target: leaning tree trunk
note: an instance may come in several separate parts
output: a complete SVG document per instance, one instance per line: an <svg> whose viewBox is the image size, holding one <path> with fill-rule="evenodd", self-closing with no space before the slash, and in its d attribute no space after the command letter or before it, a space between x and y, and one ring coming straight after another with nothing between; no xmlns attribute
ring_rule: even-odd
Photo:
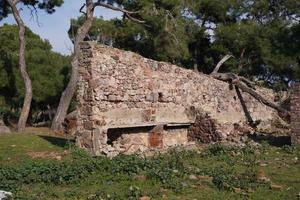
<svg viewBox="0 0 300 200"><path fill-rule="evenodd" d="M59 105L57 109L56 113L52 122L51 129L54 131L59 131L63 128L62 124L67 114L68 108L70 104L76 90L77 83L78 77L78 60L80 53L80 42L82 42L85 36L88 32L92 24L93 18L94 7L93 2L92 0L86 0L86 19L84 23L78 30L75 37L74 48L74 56L71 64L72 68L71 73L71 77L65 90L64 90L60 99Z"/></svg>
<svg viewBox="0 0 300 200"><path fill-rule="evenodd" d="M60 131L62 128L62 124L66 116L69 105L75 92L78 78L78 60L80 53L80 42L82 42L85 36L88 32L92 24L94 11L94 8L98 6L104 7L113 10L123 12L124 16L134 22L144 24L145 22L134 17L130 14L137 14L139 11L129 11L119 7L115 7L115 6L108 3L103 2L102 0L97 0L94 4L93 0L87 0L85 5L80 8L80 13L86 4L86 7L86 19L84 23L78 30L75 37L74 48L74 57L72 61L72 68L71 77L69 82L66 88L62 94L59 105L52 123L51 128L54 131Z"/></svg>
<svg viewBox="0 0 300 200"><path fill-rule="evenodd" d="M25 130L26 124L28 117L30 109L32 98L32 85L31 80L26 70L25 51L25 26L23 21L16 6L16 2L15 2L11 0L7 0L12 10L13 14L14 17L18 25L19 31L19 66L21 74L22 77L25 85L25 95L23 105L19 119L17 127L17 132L21 132Z"/></svg>

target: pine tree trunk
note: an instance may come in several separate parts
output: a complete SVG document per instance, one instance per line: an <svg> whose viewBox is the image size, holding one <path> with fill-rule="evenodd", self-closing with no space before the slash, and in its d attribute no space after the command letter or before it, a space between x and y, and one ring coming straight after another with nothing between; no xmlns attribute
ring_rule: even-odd
<svg viewBox="0 0 300 200"><path fill-rule="evenodd" d="M78 61L76 56L74 54L74 57L71 64L72 68L71 72L71 76L67 86L63 92L62 93L58 107L55 115L52 122L51 129L54 131L58 131L63 129L62 124L67 114L68 109L76 89L78 74Z"/></svg>
<svg viewBox="0 0 300 200"><path fill-rule="evenodd" d="M25 51L25 44L26 46L25 39L25 26L23 21L16 6L16 3L11 0L7 0L12 10L13 14L14 17L18 25L19 31L19 66L22 78L24 82L25 86L25 95L23 103L23 105L19 119L17 129L18 132L21 132L25 130L26 124L28 117L31 105L32 97L32 85L31 80L26 70Z"/></svg>
<svg viewBox="0 0 300 200"><path fill-rule="evenodd" d="M80 53L80 41L81 43L88 32L92 24L93 18L93 10L94 5L92 0L86 0L86 20L83 25L79 28L76 34L74 45L74 56L71 65L72 65L71 76L71 77L65 90L64 90L60 99L60 102L53 120L52 122L51 129L54 131L59 131L63 129L62 124L67 114L68 109L72 99L76 90L77 83L78 77L78 60Z"/></svg>
<svg viewBox="0 0 300 200"><path fill-rule="evenodd" d="M196 63L195 62L193 66L194 72L199 73L198 64Z"/></svg>

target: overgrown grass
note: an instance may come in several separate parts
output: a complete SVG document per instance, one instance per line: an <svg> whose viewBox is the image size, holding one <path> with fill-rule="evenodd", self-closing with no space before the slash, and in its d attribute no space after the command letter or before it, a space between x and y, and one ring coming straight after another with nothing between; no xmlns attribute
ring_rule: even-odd
<svg viewBox="0 0 300 200"><path fill-rule="evenodd" d="M138 199L142 196L148 196L154 199L296 199L300 189L300 152L299 148L289 146L273 147L266 144L259 147L248 146L243 148L230 147L217 144L191 151L177 150L171 150L169 153L152 157L120 156L111 159L104 157L92 158L87 153L72 146L68 140L48 136L28 135L12 135L0 137L0 155L1 159L0 170L0 190L13 191L15 199ZM49 156L44 157L32 158L28 152L53 152L64 155L58 160ZM275 184L280 187L275 190L270 187Z"/></svg>

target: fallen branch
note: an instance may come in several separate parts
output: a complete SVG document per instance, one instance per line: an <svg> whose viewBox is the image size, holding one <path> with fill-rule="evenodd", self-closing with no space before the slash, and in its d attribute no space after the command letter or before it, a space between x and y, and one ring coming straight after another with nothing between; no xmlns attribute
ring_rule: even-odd
<svg viewBox="0 0 300 200"><path fill-rule="evenodd" d="M216 73L218 72L220 68L223 64L224 63L229 59L235 56L229 54L225 56L220 60L211 74Z"/></svg>
<svg viewBox="0 0 300 200"><path fill-rule="evenodd" d="M51 126L51 121L49 120L50 121L45 121L32 124L33 127L49 127L50 124Z"/></svg>
<svg viewBox="0 0 300 200"><path fill-rule="evenodd" d="M217 65L213 71L210 75L214 78L225 82L229 82L229 83L234 85L240 89L242 91L249 94L256 99L265 105L274 109L277 110L280 116L287 121L289 121L290 117L290 115L289 111L283 108L278 104L274 103L274 102L269 100L262 95L255 91L255 83L252 82L244 77L238 76L237 74L231 73L218 73L218 71L224 62L226 62L229 58L233 57L230 55L226 55Z"/></svg>
<svg viewBox="0 0 300 200"><path fill-rule="evenodd" d="M277 104L272 101L269 100L258 93L241 82L237 80L234 80L232 83L234 84L244 92L248 93L249 94L256 99L267 106L272 108L276 110L280 113L283 118L288 119L289 119L290 115L289 112Z"/></svg>

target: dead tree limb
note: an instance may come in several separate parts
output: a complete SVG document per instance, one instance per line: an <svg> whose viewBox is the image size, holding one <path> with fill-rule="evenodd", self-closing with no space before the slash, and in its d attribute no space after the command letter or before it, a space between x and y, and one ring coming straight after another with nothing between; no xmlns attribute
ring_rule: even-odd
<svg viewBox="0 0 300 200"><path fill-rule="evenodd" d="M225 56L220 60L211 74L216 73L217 73L222 65L229 59L235 56L228 54Z"/></svg>
<svg viewBox="0 0 300 200"><path fill-rule="evenodd" d="M240 62L238 68L238 73L240 73L241 72L244 65L244 57L245 49L243 49L240 56Z"/></svg>
<svg viewBox="0 0 300 200"><path fill-rule="evenodd" d="M216 67L210 75L214 78L234 85L240 89L242 91L251 95L251 96L259 101L265 105L274 109L278 111L279 115L284 119L288 121L289 121L290 115L289 111L288 111L272 101L266 98L262 95L255 91L255 84L249 80L244 77L236 75L237 74L231 73L218 73L219 68L221 67L223 63L227 61L231 56L230 55L226 55L218 64Z"/></svg>
<svg viewBox="0 0 300 200"><path fill-rule="evenodd" d="M256 99L267 106L272 108L276 110L285 118L289 118L289 112L277 104L272 101L269 100L257 92L252 89L248 87L244 84L238 80L234 80L231 82L243 91L249 94Z"/></svg>

